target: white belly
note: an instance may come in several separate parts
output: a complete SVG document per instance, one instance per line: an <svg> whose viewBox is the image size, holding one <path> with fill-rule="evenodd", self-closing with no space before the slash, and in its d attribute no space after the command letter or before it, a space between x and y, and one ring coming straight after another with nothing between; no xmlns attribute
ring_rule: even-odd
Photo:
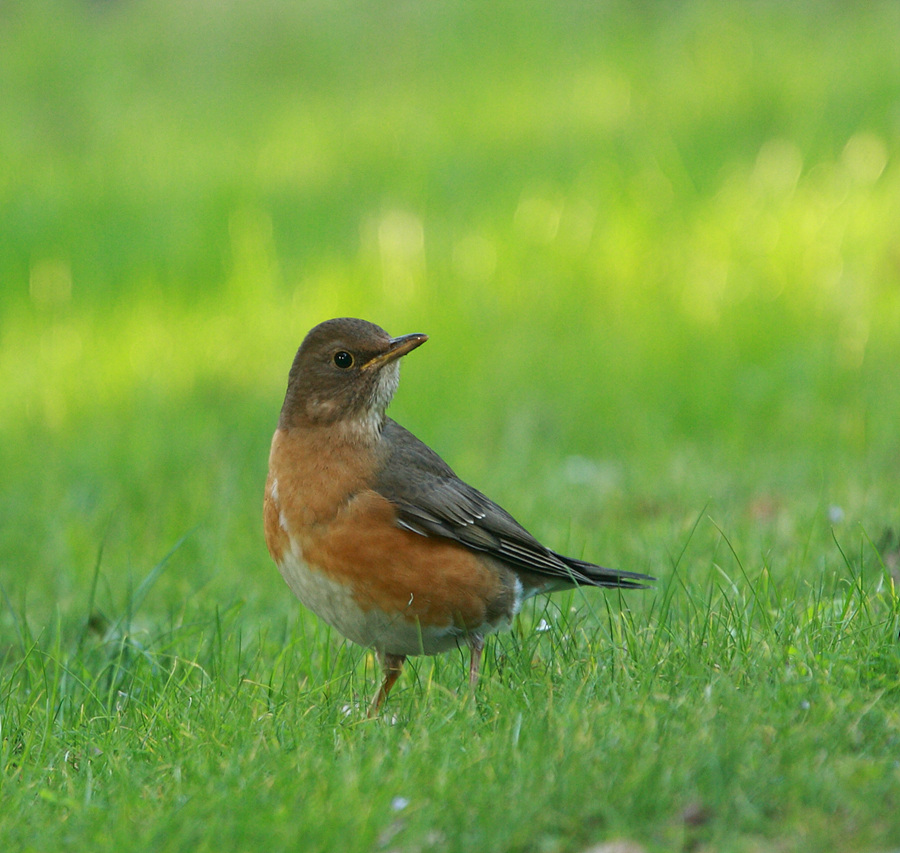
<svg viewBox="0 0 900 853"><path fill-rule="evenodd" d="M393 654L404 655L435 654L467 643L465 632L452 626L444 628L422 627L417 621L405 619L402 613L386 614L376 609L365 610L359 606L349 587L331 579L322 572L306 563L296 542L292 542L291 550L285 552L277 567L290 588L303 604L346 637L357 644Z"/></svg>

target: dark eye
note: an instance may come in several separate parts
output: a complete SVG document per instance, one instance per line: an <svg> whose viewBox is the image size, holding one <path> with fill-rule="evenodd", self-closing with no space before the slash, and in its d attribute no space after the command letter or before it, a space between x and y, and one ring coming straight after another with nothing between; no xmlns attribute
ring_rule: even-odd
<svg viewBox="0 0 900 853"><path fill-rule="evenodd" d="M349 352L343 351L338 351L333 357L334 364L341 369L347 369L353 366L354 362L354 358Z"/></svg>

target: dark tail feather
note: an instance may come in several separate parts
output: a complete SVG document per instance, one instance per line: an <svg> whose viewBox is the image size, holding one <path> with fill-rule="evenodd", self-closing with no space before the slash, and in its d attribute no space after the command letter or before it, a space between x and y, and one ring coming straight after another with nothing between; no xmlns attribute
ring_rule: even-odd
<svg viewBox="0 0 900 853"><path fill-rule="evenodd" d="M587 562L557 554L560 560L564 562L572 571L572 582L578 585L587 585L599 587L637 589L645 588L657 578L648 575L621 570L609 569Z"/></svg>

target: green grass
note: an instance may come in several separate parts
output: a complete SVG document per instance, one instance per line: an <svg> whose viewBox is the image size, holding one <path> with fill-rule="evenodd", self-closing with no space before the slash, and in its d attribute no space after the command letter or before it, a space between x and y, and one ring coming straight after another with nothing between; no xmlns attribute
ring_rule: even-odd
<svg viewBox="0 0 900 853"><path fill-rule="evenodd" d="M900 61L896 4L798 4L362 3L92 3L8 2L0 11L0 850L182 850L280 849L580 851L607 839L630 839L648 850L885 850L900 846L899 440L900 286ZM395 334L423 330L432 340L408 358L393 414L555 549L660 578L646 593L575 592L539 602L486 648L483 682L468 696L464 653L411 661L379 721L363 718L378 677L370 653L345 643L294 601L264 549L260 509L268 446L293 351L312 324L336 315L366 316Z"/></svg>

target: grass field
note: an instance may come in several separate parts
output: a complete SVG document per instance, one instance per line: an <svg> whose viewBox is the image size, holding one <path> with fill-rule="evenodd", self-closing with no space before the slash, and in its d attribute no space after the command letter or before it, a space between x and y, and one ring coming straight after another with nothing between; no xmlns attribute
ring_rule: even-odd
<svg viewBox="0 0 900 853"><path fill-rule="evenodd" d="M900 7L892 3L473 3L275 2L12 2L0 7L0 850L117 850L578 851L619 839L646 851L887 851L900 848L900 205ZM312 324L339 315L368 317L395 334L423 331L432 339L408 358L392 414L556 550L659 577L645 593L574 592L538 602L489 644L477 696L468 696L464 653L412 660L380 720L363 716L378 679L370 653L345 643L294 601L264 549L260 516L268 446L294 350Z"/></svg>

